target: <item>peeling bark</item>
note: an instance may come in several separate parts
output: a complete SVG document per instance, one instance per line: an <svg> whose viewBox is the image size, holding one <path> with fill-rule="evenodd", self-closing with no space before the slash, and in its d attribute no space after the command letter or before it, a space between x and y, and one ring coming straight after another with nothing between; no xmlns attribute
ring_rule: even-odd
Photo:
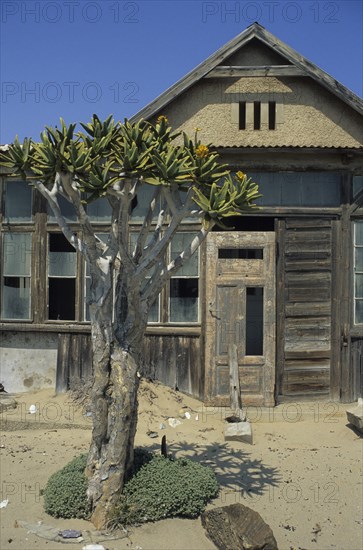
<svg viewBox="0 0 363 550"><path fill-rule="evenodd" d="M132 293L128 293L131 299L119 301L123 309L122 314L116 310L116 320L112 323L108 309L107 299L103 307L97 309L92 325L92 336L94 380L91 393L91 405L93 421L92 439L87 462L86 472L89 482L87 493L92 512L91 520L98 529L105 527L111 511L120 498L124 483L132 469L134 444L137 422L138 402L137 397L139 382L138 372L140 352L145 323L139 321L136 329L134 320L137 313L133 304ZM126 326L132 328L129 332L125 331Z"/></svg>

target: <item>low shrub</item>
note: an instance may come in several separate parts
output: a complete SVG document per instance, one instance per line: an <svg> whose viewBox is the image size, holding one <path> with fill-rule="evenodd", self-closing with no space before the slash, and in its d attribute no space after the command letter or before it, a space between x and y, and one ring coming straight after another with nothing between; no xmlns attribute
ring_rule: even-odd
<svg viewBox="0 0 363 550"><path fill-rule="evenodd" d="M191 518L197 517L203 512L208 501L218 494L218 484L214 473L211 468L199 464L187 458L172 459L161 456L154 456L147 451L140 449L135 449L135 458L133 475L124 486L124 490L119 502L115 507L109 525L115 527L121 525L136 524L175 516ZM90 514L86 493L87 487L87 481L84 473L87 455L81 455L73 460L63 468L50 477L44 491L44 503L46 512L55 517L88 519Z"/></svg>
<svg viewBox="0 0 363 550"><path fill-rule="evenodd" d="M44 507L46 512L54 517L87 519L90 514L86 493L87 487L87 481L84 472L86 465L87 455L83 454L73 460L63 468L50 477L43 492L44 498Z"/></svg>
<svg viewBox="0 0 363 550"><path fill-rule="evenodd" d="M198 517L205 509L207 502L218 494L218 484L214 473L211 468L199 464L187 458L172 459L161 456L156 456L149 463L145 465L126 483L119 505L115 507L112 521L113 525L123 525L147 522L175 516L191 518Z"/></svg>

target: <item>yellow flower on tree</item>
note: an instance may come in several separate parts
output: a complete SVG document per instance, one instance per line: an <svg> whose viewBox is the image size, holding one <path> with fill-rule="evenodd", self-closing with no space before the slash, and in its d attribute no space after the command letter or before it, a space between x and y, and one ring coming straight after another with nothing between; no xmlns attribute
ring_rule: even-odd
<svg viewBox="0 0 363 550"><path fill-rule="evenodd" d="M236 174L237 179L241 181L242 181L246 178L246 174L241 171L238 171Z"/></svg>
<svg viewBox="0 0 363 550"><path fill-rule="evenodd" d="M160 115L157 119L157 123L161 124L163 122L168 123L168 118L166 116L162 115Z"/></svg>
<svg viewBox="0 0 363 550"><path fill-rule="evenodd" d="M204 158L208 156L209 152L209 150L207 146L201 144L201 145L198 146L195 151L197 157L200 158Z"/></svg>

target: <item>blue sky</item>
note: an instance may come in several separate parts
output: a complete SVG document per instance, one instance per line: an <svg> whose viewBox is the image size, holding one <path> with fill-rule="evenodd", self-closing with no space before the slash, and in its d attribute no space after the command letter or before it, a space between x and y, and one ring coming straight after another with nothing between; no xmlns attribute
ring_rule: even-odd
<svg viewBox="0 0 363 550"><path fill-rule="evenodd" d="M185 74L256 20L282 40L330 74L358 95L363 96L363 4L362 0L324 1L313 0L287 1L270 0L232 1L185 1L55 0L29 1L1 0L1 143L10 143L16 135L37 138L44 125L55 125L61 115L67 122L88 121L94 112L103 118L112 113L116 119L130 117Z"/></svg>

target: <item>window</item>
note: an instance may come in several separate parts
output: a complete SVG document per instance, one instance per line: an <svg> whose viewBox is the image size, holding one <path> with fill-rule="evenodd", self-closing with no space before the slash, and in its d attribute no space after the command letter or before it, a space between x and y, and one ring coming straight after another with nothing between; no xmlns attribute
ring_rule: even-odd
<svg viewBox="0 0 363 550"><path fill-rule="evenodd" d="M185 264L170 281L169 310L169 321L185 323L198 322L199 318L199 249L195 253ZM193 233L178 233L173 238L170 249L171 260L175 259L192 241L195 236Z"/></svg>
<svg viewBox="0 0 363 550"><path fill-rule="evenodd" d="M263 355L263 287L246 287L246 349L245 351L246 355L256 355L260 356Z"/></svg>
<svg viewBox="0 0 363 550"><path fill-rule="evenodd" d="M137 195L134 199L132 206L131 221L134 222L143 222L146 215L155 192L155 186L146 184L140 187L138 191ZM155 221L160 211L160 202L155 209L154 214Z"/></svg>
<svg viewBox="0 0 363 550"><path fill-rule="evenodd" d="M160 295L158 295L151 307L149 311L149 315L148 320L149 323L155 323L159 322L160 318ZM139 233L134 232L130 234L130 249L132 252L136 245L138 236ZM152 237L151 233L146 240L146 246L150 241ZM148 279L152 276L152 270L150 275L145 277Z"/></svg>
<svg viewBox="0 0 363 550"><path fill-rule="evenodd" d="M17 223L32 222L32 189L29 184L24 181L11 179L11 180L6 181L5 190L5 219L6 223Z"/></svg>
<svg viewBox="0 0 363 550"><path fill-rule="evenodd" d="M354 324L363 324L363 221L354 222Z"/></svg>
<svg viewBox="0 0 363 550"><path fill-rule="evenodd" d="M22 320L31 318L30 309L30 297L32 242L32 235L29 233L15 233L4 233L3 238L3 266L1 318L11 320Z"/></svg>
<svg viewBox="0 0 363 550"><path fill-rule="evenodd" d="M357 175L353 176L353 198L355 198L359 193L359 192L363 191L363 175Z"/></svg>
<svg viewBox="0 0 363 550"><path fill-rule="evenodd" d="M112 209L108 200L104 197L96 200L92 202L87 205L87 212L91 222L98 223L105 223L110 224L111 218Z"/></svg>
<svg viewBox="0 0 363 550"><path fill-rule="evenodd" d="M67 222L76 222L77 220L76 212L73 205L63 197L59 195L58 199L58 203L62 214ZM48 218L48 223L56 223L56 219L51 208L47 202Z"/></svg>
<svg viewBox="0 0 363 550"><path fill-rule="evenodd" d="M61 233L49 233L49 240L48 282L48 320L76 320L76 314L75 305L76 303L76 286L77 264L77 255L76 251Z"/></svg>
<svg viewBox="0 0 363 550"><path fill-rule="evenodd" d="M332 172L286 172L264 173L250 172L248 169L244 168L248 176L252 178L259 186L259 191L263 196L255 202L258 206L310 207L336 207L340 206L341 179L340 174Z"/></svg>
<svg viewBox="0 0 363 550"><path fill-rule="evenodd" d="M245 249L247 248L242 249L236 248L228 249L230 248L219 248L218 253L218 258L221 259L263 259L263 248L253 248Z"/></svg>

